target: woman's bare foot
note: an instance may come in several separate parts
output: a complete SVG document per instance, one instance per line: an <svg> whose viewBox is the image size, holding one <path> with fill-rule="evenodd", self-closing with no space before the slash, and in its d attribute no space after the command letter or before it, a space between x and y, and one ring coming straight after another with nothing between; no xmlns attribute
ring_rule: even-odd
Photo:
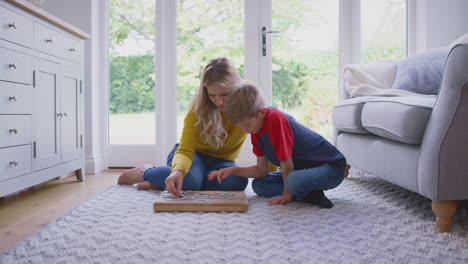
<svg viewBox="0 0 468 264"><path fill-rule="evenodd" d="M142 182L141 182L136 185L136 189L139 190L155 190L162 189L159 186L148 181L144 181Z"/></svg>
<svg viewBox="0 0 468 264"><path fill-rule="evenodd" d="M137 183L143 182L143 175L145 170L154 167L150 164L146 163L126 171L119 176L118 180L118 184L123 185L129 185Z"/></svg>

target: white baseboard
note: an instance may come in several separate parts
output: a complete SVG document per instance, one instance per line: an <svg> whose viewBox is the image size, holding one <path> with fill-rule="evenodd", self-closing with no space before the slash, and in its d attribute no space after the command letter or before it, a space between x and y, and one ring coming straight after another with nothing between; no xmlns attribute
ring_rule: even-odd
<svg viewBox="0 0 468 264"><path fill-rule="evenodd" d="M86 173L95 174L100 172L106 169L104 163L103 155L97 155L93 156L86 156L85 159L85 163Z"/></svg>

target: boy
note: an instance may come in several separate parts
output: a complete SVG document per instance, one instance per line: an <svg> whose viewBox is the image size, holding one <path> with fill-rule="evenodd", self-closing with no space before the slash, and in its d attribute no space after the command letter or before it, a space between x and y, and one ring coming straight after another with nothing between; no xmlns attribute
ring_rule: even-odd
<svg viewBox="0 0 468 264"><path fill-rule="evenodd" d="M233 92L227 104L227 117L230 122L242 128L245 132L250 133L254 153L257 157L257 165L249 167L228 167L208 174L209 181L217 178L219 182L232 175L254 178L252 185L254 192L260 196L273 197L268 201L268 205L285 205L295 200L309 203L324 208L330 208L334 205L324 194L323 190L333 189L343 181L346 162L344 156L330 143L320 135L299 123L292 117L274 108L266 108L261 94L255 85L247 83L242 83L239 89ZM269 174L269 162L278 166L282 169Z"/></svg>

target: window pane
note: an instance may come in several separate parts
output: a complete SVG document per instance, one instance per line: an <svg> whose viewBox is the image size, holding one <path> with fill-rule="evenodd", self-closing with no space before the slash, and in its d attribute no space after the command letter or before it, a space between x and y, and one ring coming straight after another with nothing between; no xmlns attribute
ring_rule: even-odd
<svg viewBox="0 0 468 264"><path fill-rule="evenodd" d="M110 78L109 119L109 144L155 144L155 116L154 91L155 85L154 66L155 6L155 0L141 0L137 1L127 0L109 0L110 33L109 42Z"/></svg>
<svg viewBox="0 0 468 264"><path fill-rule="evenodd" d="M183 120L186 114L192 98L199 86L201 73L206 65L211 59L219 57L227 57L237 68L242 77L243 76L244 52L244 0L178 0L177 29L177 37L178 75L177 79L178 87L178 135L180 136L183 125Z"/></svg>
<svg viewBox="0 0 468 264"><path fill-rule="evenodd" d="M331 140L333 136L331 117L332 108L338 100L338 0L319 0L315 1L301 0L272 0L272 29L281 32L272 36L273 50L272 54L273 86L273 105L294 116L298 121Z"/></svg>
<svg viewBox="0 0 468 264"><path fill-rule="evenodd" d="M406 0L361 0L361 31L362 37L362 63L380 60L399 60L406 57Z"/></svg>

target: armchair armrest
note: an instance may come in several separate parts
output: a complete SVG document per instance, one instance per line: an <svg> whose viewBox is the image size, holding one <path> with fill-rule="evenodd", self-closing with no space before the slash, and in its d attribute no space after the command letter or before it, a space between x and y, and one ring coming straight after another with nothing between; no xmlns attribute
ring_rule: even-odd
<svg viewBox="0 0 468 264"><path fill-rule="evenodd" d="M425 130L421 146L421 150L418 168L418 186L420 193L434 201L457 200L468 199L468 159L466 154L468 153L468 142L467 138L468 124L468 70L468 43L455 45L451 50L446 63L441 87L437 99Z"/></svg>

